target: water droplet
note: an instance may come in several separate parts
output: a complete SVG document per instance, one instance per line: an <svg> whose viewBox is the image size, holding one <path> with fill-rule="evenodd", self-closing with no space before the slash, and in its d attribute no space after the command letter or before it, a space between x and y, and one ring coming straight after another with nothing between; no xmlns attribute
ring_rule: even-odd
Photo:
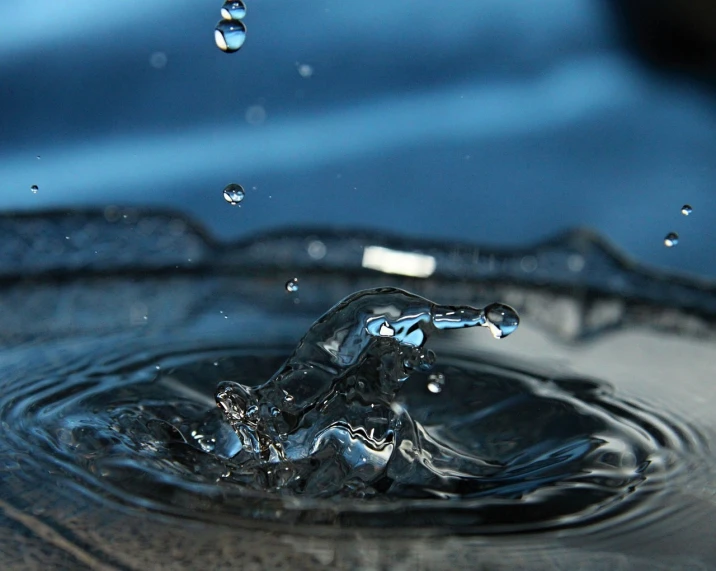
<svg viewBox="0 0 716 571"><path fill-rule="evenodd" d="M39 189L40 188L36 185L32 185L31 187L31 191L34 193L37 193Z"/></svg>
<svg viewBox="0 0 716 571"><path fill-rule="evenodd" d="M428 380L429 381L427 387L430 392L434 394L438 394L442 392L445 382L445 375L441 374L433 374L429 375Z"/></svg>
<svg viewBox="0 0 716 571"><path fill-rule="evenodd" d="M41 156L39 155L36 156L37 160L41 160Z"/></svg>
<svg viewBox="0 0 716 571"><path fill-rule="evenodd" d="M247 122L252 125L259 125L265 122L267 115L266 111L264 107L260 105L253 105L248 107L245 114L245 118Z"/></svg>
<svg viewBox="0 0 716 571"><path fill-rule="evenodd" d="M299 64L297 67L298 72L301 77L306 78L310 78L313 74L314 72L313 67L307 64Z"/></svg>
<svg viewBox="0 0 716 571"><path fill-rule="evenodd" d="M237 205L244 199L245 195L244 188L240 185L235 183L231 183L224 188L223 193L224 198L229 204L233 205Z"/></svg>
<svg viewBox="0 0 716 571"><path fill-rule="evenodd" d="M166 53L159 51L152 53L150 57L149 62L151 66L156 69L163 69L167 65L168 59Z"/></svg>
<svg viewBox="0 0 716 571"><path fill-rule="evenodd" d="M488 306L484 309L486 324L495 338L502 338L506 337L515 331L519 324L519 317L516 311L509 306L500 303L496 303Z"/></svg>
<svg viewBox="0 0 716 571"><path fill-rule="evenodd" d="M677 233L673 232L669 232L664 239L664 245L669 248L670 248L677 245L679 241L679 237Z"/></svg>
<svg viewBox="0 0 716 571"><path fill-rule="evenodd" d="M285 287L286 291L290 293L294 293L298 291L299 289L298 282L298 278L292 278L286 282Z"/></svg>
<svg viewBox="0 0 716 571"><path fill-rule="evenodd" d="M322 241L318 240L313 240L308 244L307 248L307 252L310 257L315 260L319 260L325 257L327 250L326 246Z"/></svg>
<svg viewBox="0 0 716 571"><path fill-rule="evenodd" d="M240 20L246 16L246 5L240 0L227 0L221 8L221 15L224 20Z"/></svg>
<svg viewBox="0 0 716 571"><path fill-rule="evenodd" d="M681 209L681 213L685 216L689 216L692 212L693 209L692 208L689 204L684 204Z"/></svg>
<svg viewBox="0 0 716 571"><path fill-rule="evenodd" d="M223 51L227 53L232 53L238 51L244 43L246 35L246 28L242 21L235 20L223 20L217 24L214 37L216 45Z"/></svg>

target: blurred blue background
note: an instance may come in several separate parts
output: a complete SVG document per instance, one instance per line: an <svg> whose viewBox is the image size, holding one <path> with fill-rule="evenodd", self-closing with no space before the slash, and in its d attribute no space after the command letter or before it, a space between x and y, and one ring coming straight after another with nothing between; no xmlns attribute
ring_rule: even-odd
<svg viewBox="0 0 716 571"><path fill-rule="evenodd" d="M247 42L237 54L225 55L213 43L221 0L125 0L113 3L77 0L40 4L33 0L17 0L0 4L0 210L34 210L59 207L141 205L176 208L199 220L221 239L239 238L277 227L311 225L387 230L404 235L508 246L527 245L569 228L589 226L647 265L716 278L716 230L712 221L716 208L716 99L704 85L686 77L659 73L645 66L625 49L612 13L601 0L454 0L440 4L425 0L387 0L366 6L343 0L247 0ZM221 197L224 185L237 181L247 189L241 208L229 206ZM664 248L663 237L673 230L682 237L677 248ZM685 202L695 209L687 219L679 211Z"/></svg>

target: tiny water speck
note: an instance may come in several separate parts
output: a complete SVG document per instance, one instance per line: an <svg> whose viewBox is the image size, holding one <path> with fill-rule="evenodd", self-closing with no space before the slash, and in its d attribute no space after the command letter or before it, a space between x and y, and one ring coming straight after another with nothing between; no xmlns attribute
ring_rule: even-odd
<svg viewBox="0 0 716 571"><path fill-rule="evenodd" d="M221 8L221 15L224 20L240 20L246 16L246 7L243 1L239 0L227 0Z"/></svg>
<svg viewBox="0 0 716 571"><path fill-rule="evenodd" d="M156 69L162 69L167 66L168 58L165 52L160 51L152 53L150 57L149 62L152 67Z"/></svg>
<svg viewBox="0 0 716 571"><path fill-rule="evenodd" d="M686 203L683 207L682 205L681 211L682 215L687 216L688 216L692 213L692 209L693 210L691 206L687 204Z"/></svg>
<svg viewBox="0 0 716 571"><path fill-rule="evenodd" d="M246 35L246 26L239 20L222 20L216 25L214 38L218 48L227 53L232 53L238 51L244 43Z"/></svg>
<svg viewBox="0 0 716 571"><path fill-rule="evenodd" d="M236 205L240 203L244 199L245 195L244 188L240 185L235 183L231 183L224 188L223 193L224 198L228 203L232 205Z"/></svg>
<svg viewBox="0 0 716 571"><path fill-rule="evenodd" d="M298 291L299 290L298 279L299 278L293 278L289 280L285 283L285 288L288 293L294 293Z"/></svg>
<svg viewBox="0 0 716 571"><path fill-rule="evenodd" d="M670 248L677 245L679 241L679 237L677 233L674 232L668 233L664 239L664 244L665 246Z"/></svg>
<svg viewBox="0 0 716 571"><path fill-rule="evenodd" d="M32 185L31 188L32 193L37 193L39 189L40 188L36 185Z"/></svg>

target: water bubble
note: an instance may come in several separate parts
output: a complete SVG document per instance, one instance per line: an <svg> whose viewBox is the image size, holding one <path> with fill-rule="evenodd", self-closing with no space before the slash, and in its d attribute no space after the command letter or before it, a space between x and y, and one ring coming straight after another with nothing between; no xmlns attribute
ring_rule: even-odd
<svg viewBox="0 0 716 571"><path fill-rule="evenodd" d="M308 244L307 248L307 252L310 257L315 260L319 260L325 257L327 250L326 246L322 241L318 240L313 240Z"/></svg>
<svg viewBox="0 0 716 571"><path fill-rule="evenodd" d="M240 20L246 16L246 7L243 1L239 0L227 0L221 8L221 15L224 20Z"/></svg>
<svg viewBox="0 0 716 571"><path fill-rule="evenodd" d="M223 51L227 53L232 53L238 51L244 43L246 35L246 28L242 21L236 20L223 20L217 24L214 37L216 45Z"/></svg>
<svg viewBox="0 0 716 571"><path fill-rule="evenodd" d="M669 232L664 239L664 245L669 248L670 248L677 245L679 241L679 237L677 233L673 232Z"/></svg>
<svg viewBox="0 0 716 571"><path fill-rule="evenodd" d="M445 382L445 376L441 373L437 374L433 374L429 375L428 380L429 381L427 387L430 392L434 394L438 394L442 392Z"/></svg>
<svg viewBox="0 0 716 571"><path fill-rule="evenodd" d="M40 188L36 185L32 185L31 187L31 191L34 193L37 193L39 189Z"/></svg>
<svg viewBox="0 0 716 571"><path fill-rule="evenodd" d="M286 282L285 287L286 291L290 293L294 293L298 291L299 289L298 282L298 278L292 278Z"/></svg>
<svg viewBox="0 0 716 571"><path fill-rule="evenodd" d="M692 208L689 204L684 204L681 209L681 213L685 216L689 216L692 212L693 209Z"/></svg>
<svg viewBox="0 0 716 571"><path fill-rule="evenodd" d="M502 338L506 337L515 331L519 324L519 317L516 311L509 306L500 303L496 303L488 306L484 309L486 324L495 338Z"/></svg>
<svg viewBox="0 0 716 571"><path fill-rule="evenodd" d="M240 185L235 183L231 183L224 188L223 193L224 198L228 203L232 205L236 205L240 203L244 199L245 195L244 188Z"/></svg>

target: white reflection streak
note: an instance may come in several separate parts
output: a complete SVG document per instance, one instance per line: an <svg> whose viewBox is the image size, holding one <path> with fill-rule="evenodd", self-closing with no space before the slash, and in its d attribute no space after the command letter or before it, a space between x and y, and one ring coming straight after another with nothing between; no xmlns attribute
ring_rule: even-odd
<svg viewBox="0 0 716 571"><path fill-rule="evenodd" d="M393 250L377 246L369 246L364 249L362 264L364 268L372 269L386 273L413 277L426 278L432 275L436 268L436 261L433 256Z"/></svg>

